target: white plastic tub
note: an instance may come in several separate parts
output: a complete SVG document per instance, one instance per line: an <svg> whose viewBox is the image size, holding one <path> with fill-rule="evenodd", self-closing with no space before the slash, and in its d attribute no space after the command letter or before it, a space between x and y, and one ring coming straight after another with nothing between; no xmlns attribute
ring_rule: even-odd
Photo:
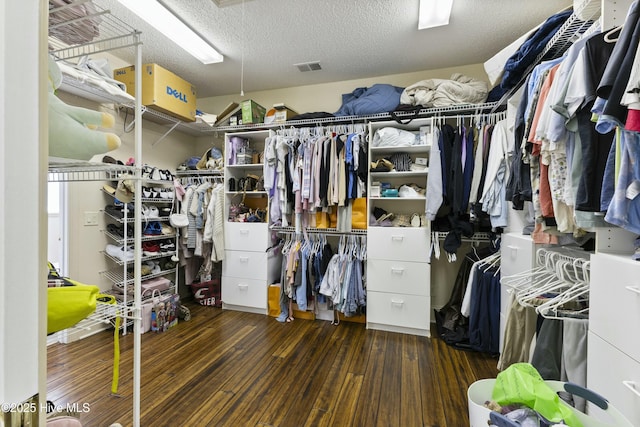
<svg viewBox="0 0 640 427"><path fill-rule="evenodd" d="M557 392L562 391L570 393L583 398L602 409L598 415L604 415L609 421L604 422L594 416L583 413L568 405L583 425L583 427L634 427L620 412L603 397L592 391L576 385L557 381L545 381L549 386ZM486 427L491 415L491 411L483 405L486 401L491 400L495 379L484 379L474 382L468 389L468 395L469 417L471 427ZM512 422L513 427L518 427ZM510 424L501 424L503 425L510 426Z"/></svg>

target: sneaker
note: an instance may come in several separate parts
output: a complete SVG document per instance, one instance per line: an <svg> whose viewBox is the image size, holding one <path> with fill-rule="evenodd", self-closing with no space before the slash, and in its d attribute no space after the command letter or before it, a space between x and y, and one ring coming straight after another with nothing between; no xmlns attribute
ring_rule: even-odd
<svg viewBox="0 0 640 427"><path fill-rule="evenodd" d="M125 246L119 246L115 245L107 244L106 249L107 254L122 261L133 261L134 257L134 251L130 248L125 248Z"/></svg>
<svg viewBox="0 0 640 427"><path fill-rule="evenodd" d="M144 235L161 235L162 233L162 226L160 222L156 221L151 221L149 222L148 222L143 232Z"/></svg>
<svg viewBox="0 0 640 427"><path fill-rule="evenodd" d="M144 199L145 198L152 198L153 194L153 192L151 188L142 186L142 191Z"/></svg>
<svg viewBox="0 0 640 427"><path fill-rule="evenodd" d="M167 255L171 255L175 252L176 248L175 243L170 241L166 241L164 242L160 242L159 246L162 253L162 254Z"/></svg>
<svg viewBox="0 0 640 427"><path fill-rule="evenodd" d="M150 273L148 274L157 274L161 273L162 270L159 264L159 262L155 261L147 261L144 265L144 267L146 267L150 269Z"/></svg>

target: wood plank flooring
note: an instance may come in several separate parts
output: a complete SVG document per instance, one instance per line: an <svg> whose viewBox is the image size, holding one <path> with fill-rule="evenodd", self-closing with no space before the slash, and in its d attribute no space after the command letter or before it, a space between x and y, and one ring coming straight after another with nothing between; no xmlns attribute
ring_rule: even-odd
<svg viewBox="0 0 640 427"><path fill-rule="evenodd" d="M297 319L291 323L280 323L268 316L229 311L187 303L193 318L161 334L149 333L142 335L141 400L141 426L264 426L295 427L308 426L463 427L469 425L466 391L469 385L478 379L495 377L497 360L489 355L455 350L439 339L368 330L360 323L342 322L336 326L329 322ZM132 426L132 333L121 338L120 384L118 397L111 394L113 351L113 332L105 331L72 344L55 344L48 347L48 380L47 399L59 404L87 404L89 410L79 416L85 427L102 427L118 421L124 426Z"/></svg>

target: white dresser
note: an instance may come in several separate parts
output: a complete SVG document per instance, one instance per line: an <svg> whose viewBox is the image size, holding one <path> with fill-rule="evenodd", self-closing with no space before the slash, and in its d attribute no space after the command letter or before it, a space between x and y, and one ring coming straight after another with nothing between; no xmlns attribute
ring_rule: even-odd
<svg viewBox="0 0 640 427"><path fill-rule="evenodd" d="M223 308L266 314L267 310L267 291L268 287L267 254L269 230L267 223L242 223L226 222L225 227L225 258L222 264L222 294Z"/></svg>
<svg viewBox="0 0 640 427"><path fill-rule="evenodd" d="M368 229L367 246L367 328L425 336L430 336L430 269L428 253L430 241L428 228L372 227Z"/></svg>
<svg viewBox="0 0 640 427"><path fill-rule="evenodd" d="M587 373L587 387L607 399L629 419L633 425L640 425L640 262L632 260L628 255L624 256L600 253L591 256L590 304Z"/></svg>

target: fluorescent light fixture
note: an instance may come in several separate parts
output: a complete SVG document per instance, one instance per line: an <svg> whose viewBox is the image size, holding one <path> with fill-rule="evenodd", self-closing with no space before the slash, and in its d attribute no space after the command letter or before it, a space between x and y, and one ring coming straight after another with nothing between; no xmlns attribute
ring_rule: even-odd
<svg viewBox="0 0 640 427"><path fill-rule="evenodd" d="M223 56L199 35L163 5L160 1L154 0L117 0L122 4L159 31L183 49L205 64L217 63L223 61Z"/></svg>
<svg viewBox="0 0 640 427"><path fill-rule="evenodd" d="M419 30L429 28L448 25L452 8L453 0L420 0L419 7L419 19L418 28Z"/></svg>

